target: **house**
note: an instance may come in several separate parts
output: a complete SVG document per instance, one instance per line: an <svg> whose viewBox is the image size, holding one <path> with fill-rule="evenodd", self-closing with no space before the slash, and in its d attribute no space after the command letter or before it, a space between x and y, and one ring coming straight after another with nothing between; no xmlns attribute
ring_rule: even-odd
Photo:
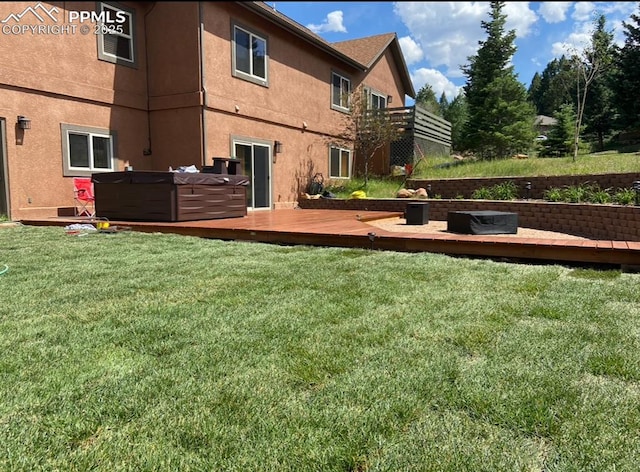
<svg viewBox="0 0 640 472"><path fill-rule="evenodd" d="M251 181L248 193L248 207L254 210L292 207L315 173L337 179L350 178L354 170L354 150L331 141L340 131L349 106L344 95L363 84L377 107L404 106L405 97L416 96L395 33L332 44L262 2L0 2L0 209L13 220L63 215L73 207L73 177L126 169L165 171L171 167L211 165L214 157L238 157Z"/></svg>
<svg viewBox="0 0 640 472"><path fill-rule="evenodd" d="M534 122L534 126L540 136L546 136L553 127L557 125L557 119L548 116L542 115L536 115Z"/></svg>

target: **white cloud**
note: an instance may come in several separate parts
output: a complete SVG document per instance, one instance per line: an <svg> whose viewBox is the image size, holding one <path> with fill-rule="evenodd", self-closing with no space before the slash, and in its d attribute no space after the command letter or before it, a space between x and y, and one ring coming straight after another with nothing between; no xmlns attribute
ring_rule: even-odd
<svg viewBox="0 0 640 472"><path fill-rule="evenodd" d="M591 39L590 34L581 32L573 32L564 41L552 43L552 53L555 58L564 55L568 57L574 55L581 55L585 47L589 44Z"/></svg>
<svg viewBox="0 0 640 472"><path fill-rule="evenodd" d="M516 34L518 38L523 38L529 35L532 26L538 19L536 13L529 8L529 2L506 2L502 13L508 16L505 25L505 31L515 30Z"/></svg>
<svg viewBox="0 0 640 472"><path fill-rule="evenodd" d="M576 2L574 7L574 11L572 17L574 20L583 22L592 20L594 11L596 10L596 5L592 2Z"/></svg>
<svg viewBox="0 0 640 472"><path fill-rule="evenodd" d="M429 84L432 88L438 101L443 92L444 92L450 102L452 100L458 95L462 89L454 84L438 70L423 68L419 68L411 74L411 76L416 92L422 88L425 84Z"/></svg>
<svg viewBox="0 0 640 472"><path fill-rule="evenodd" d="M468 63L468 58L477 52L479 41L486 39L486 34L481 25L481 21L489 21L490 2L394 2L394 11L407 27L411 36L423 51L423 55L431 67L445 66L447 77L464 77L460 67ZM529 34L538 16L529 7L529 2L507 2L503 10L507 17L506 30L515 29L519 38Z"/></svg>
<svg viewBox="0 0 640 472"><path fill-rule="evenodd" d="M548 2L542 2L538 11L547 23L557 23L565 21L567 12L571 6L572 6L573 2Z"/></svg>
<svg viewBox="0 0 640 472"><path fill-rule="evenodd" d="M337 32L342 32L346 34L347 30L343 23L343 12L339 10L328 13L326 19L322 23L318 25L312 24L307 25L307 28L316 33Z"/></svg>
<svg viewBox="0 0 640 472"><path fill-rule="evenodd" d="M398 38L407 66L423 60L424 54L420 46L409 36Z"/></svg>

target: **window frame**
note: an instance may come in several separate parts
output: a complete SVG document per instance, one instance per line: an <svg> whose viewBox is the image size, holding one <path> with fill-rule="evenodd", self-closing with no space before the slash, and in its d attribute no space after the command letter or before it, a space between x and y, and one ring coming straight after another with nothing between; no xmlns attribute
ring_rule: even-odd
<svg viewBox="0 0 640 472"><path fill-rule="evenodd" d="M388 96L376 91L372 89L370 90L369 103L369 104L372 109L386 109L388 104L387 102L388 98L387 99ZM375 107L373 101L374 97L378 97L378 103L380 100L384 100L384 107Z"/></svg>
<svg viewBox="0 0 640 472"><path fill-rule="evenodd" d="M116 158L117 140L117 133L111 130L99 128L73 125L67 124L61 124L62 152L63 176L71 176L75 177L89 176L94 173L107 172L112 172L116 170L117 156ZM87 136L89 153L89 167L75 167L71 165L69 134L83 135ZM92 137L109 138L109 154L108 158L110 165L108 168L102 168L94 167L93 151Z"/></svg>
<svg viewBox="0 0 640 472"><path fill-rule="evenodd" d="M329 145L329 170L328 174L330 179L345 180L351 179L352 174L353 156L353 152L351 149L335 144ZM346 152L347 154L348 171L348 176L338 175L332 175L332 162L333 154L332 156L334 150L339 152L338 156L340 160L339 166L340 172L342 169L342 159L344 158L343 153Z"/></svg>
<svg viewBox="0 0 640 472"><path fill-rule="evenodd" d="M97 26L99 34L97 34L98 52L98 58L104 61L135 68L137 68L136 39L136 23L135 10L113 2L97 2L97 14L103 13L105 7L114 10L121 11L129 17L130 33L127 35L123 33L114 32L109 34L114 36L123 37L129 40L130 47L131 59L116 55L105 51L104 38L104 30L110 26L101 22Z"/></svg>
<svg viewBox="0 0 640 472"><path fill-rule="evenodd" d="M352 91L352 86L351 79L345 75L340 73L336 71L332 71L330 84L331 90L331 109L342 112L347 113L351 110L349 108L350 104L350 95ZM334 82L335 77L340 78L340 83L341 95L345 94L342 90L343 81L346 81L348 84L348 91L346 92L347 100L346 107L342 105L342 99L339 100L339 105L335 103Z"/></svg>
<svg viewBox="0 0 640 472"><path fill-rule="evenodd" d="M269 39L267 35L260 33L253 29L232 20L231 29L231 43L232 65L232 76L238 78L263 86L269 87ZM264 59L264 78L254 74L253 57L252 51L250 49L250 73L238 69L237 64L237 54L236 31L239 30L249 35L250 44L254 37L264 42L264 48L265 52Z"/></svg>

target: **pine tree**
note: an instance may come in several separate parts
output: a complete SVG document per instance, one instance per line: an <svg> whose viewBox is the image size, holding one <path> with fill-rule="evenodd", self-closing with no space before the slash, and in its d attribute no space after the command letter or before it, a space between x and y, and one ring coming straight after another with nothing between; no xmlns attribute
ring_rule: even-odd
<svg viewBox="0 0 640 472"><path fill-rule="evenodd" d="M614 102L619 113L619 121L618 126L624 130L640 124L640 81L640 4L638 14L631 14L629 22L623 22L625 41L624 45L615 55Z"/></svg>
<svg viewBox="0 0 640 472"><path fill-rule="evenodd" d="M562 104L559 108L552 116L557 120L555 125L548 134L548 139L545 141L540 155L545 156L560 157L569 155L572 149L574 137L575 115L574 106L571 104Z"/></svg>
<svg viewBox="0 0 640 472"><path fill-rule="evenodd" d="M614 108L612 102L613 91L612 86L613 77L615 72L612 66L614 52L613 45L613 34L605 29L606 20L604 15L599 15L595 22L596 27L593 34L592 47L600 56L600 72L595 77L588 90L585 105L585 132L594 134L598 143L598 151L604 150L604 136L612 129L614 118Z"/></svg>
<svg viewBox="0 0 640 472"><path fill-rule="evenodd" d="M440 106L437 99L434 91L431 85L426 84L417 92L415 100L416 104L418 104L424 109L429 112L438 116L441 116L440 110Z"/></svg>
<svg viewBox="0 0 640 472"><path fill-rule="evenodd" d="M534 136L533 122L535 113L533 106L527 101L527 93L525 87L518 81L510 62L516 50L514 43L516 31L505 32L506 15L501 12L505 2L491 2L490 20L481 23L487 34L487 40L478 42L480 46L476 55L468 58L469 64L461 68L468 79L464 87L469 116L465 130L465 147L477 153L483 158L503 158L517 152L528 151Z"/></svg>
<svg viewBox="0 0 640 472"><path fill-rule="evenodd" d="M441 95L438 103L440 112L439 115L443 117L444 117L446 113L449 106L449 103L445 93L444 94L444 90Z"/></svg>
<svg viewBox="0 0 640 472"><path fill-rule="evenodd" d="M462 144L464 140L464 130L468 117L468 107L464 93L461 93L452 100L443 116L445 120L449 121L451 124L451 129L452 149L459 151L464 149Z"/></svg>
<svg viewBox="0 0 640 472"><path fill-rule="evenodd" d="M542 89L542 79L539 73L535 72L531 83L529 88L527 92L527 97L529 101L533 104L536 109L536 114L542 114L540 105L541 101Z"/></svg>

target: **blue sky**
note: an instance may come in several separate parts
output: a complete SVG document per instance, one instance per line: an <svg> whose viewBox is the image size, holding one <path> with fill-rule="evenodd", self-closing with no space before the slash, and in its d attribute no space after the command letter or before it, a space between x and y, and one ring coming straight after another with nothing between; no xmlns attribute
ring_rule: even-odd
<svg viewBox="0 0 640 472"><path fill-rule="evenodd" d="M416 92L426 83L430 84L439 98L443 91L452 100L466 81L459 67L467 63L467 57L477 52L478 42L487 38L480 21L488 21L489 2L267 2L285 15L316 32L328 41L333 42L392 32L398 35ZM601 12L607 17L607 29L614 33L614 41L623 44L622 21L629 21L630 14L638 12L638 2L506 2L503 12L507 14L507 29L516 31L516 53L513 58L513 64L519 80L528 88L536 71L541 73L553 58L579 50L589 41L594 15Z"/></svg>

